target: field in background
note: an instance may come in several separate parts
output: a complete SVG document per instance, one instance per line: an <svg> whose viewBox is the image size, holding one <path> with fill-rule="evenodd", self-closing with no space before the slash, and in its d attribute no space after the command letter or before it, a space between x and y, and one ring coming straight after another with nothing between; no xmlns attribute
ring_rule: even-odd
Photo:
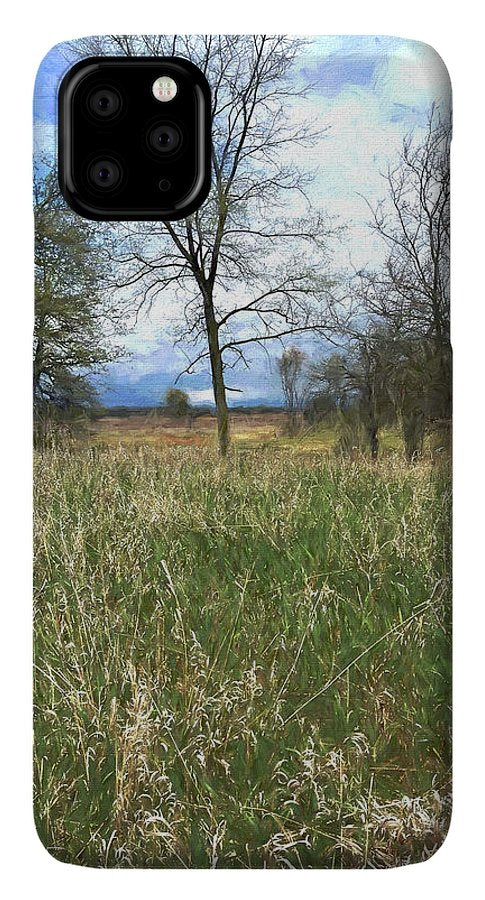
<svg viewBox="0 0 485 900"><path fill-rule="evenodd" d="M448 471L423 463L410 468L397 453L373 465L365 460L338 460L329 452L335 436L321 434L314 453L305 453L312 435L304 435L289 453L277 421L233 423L235 450L222 462L212 448L214 420L174 429L173 423L138 421L97 421L89 440L100 452L73 446L36 455L35 808L40 838L57 858L81 864L115 866L324 867L397 865L426 858L441 844L449 822L450 750L450 495Z"/></svg>
<svg viewBox="0 0 485 900"><path fill-rule="evenodd" d="M215 448L217 444L217 427L215 417L208 414L198 416L191 421L184 417L178 418L151 411L138 411L122 415L104 415L93 422L85 423L80 434L81 443L90 443L94 446L106 446L115 447L120 444L134 447L147 446L160 447L168 445L200 446ZM337 436L335 426L324 422L314 426L304 424L298 436L290 437L286 434L287 417L285 412L276 410L271 412L233 411L230 416L231 437L235 446L241 449L283 448L292 449L299 453L312 450L331 451L335 446ZM381 429L381 452L402 450L402 441L396 429Z"/></svg>

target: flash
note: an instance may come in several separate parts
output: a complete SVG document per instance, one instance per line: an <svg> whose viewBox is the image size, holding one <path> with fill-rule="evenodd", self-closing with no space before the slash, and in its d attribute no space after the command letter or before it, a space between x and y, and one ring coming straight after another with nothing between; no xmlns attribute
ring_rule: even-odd
<svg viewBox="0 0 485 900"><path fill-rule="evenodd" d="M161 76L155 80L152 86L152 91L155 98L161 102L167 102L173 100L177 93L177 83L169 76Z"/></svg>

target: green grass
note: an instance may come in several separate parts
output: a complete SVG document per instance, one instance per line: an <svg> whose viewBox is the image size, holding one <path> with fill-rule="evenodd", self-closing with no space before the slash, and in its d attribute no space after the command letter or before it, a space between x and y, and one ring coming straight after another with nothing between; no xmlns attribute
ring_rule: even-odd
<svg viewBox="0 0 485 900"><path fill-rule="evenodd" d="M36 461L35 754L36 822L42 841L58 859L98 866L296 867L389 866L427 858L442 842L449 821L450 709L449 475L425 463L409 468L394 456L374 466L365 461L339 461L319 452L304 456L276 448L236 451L222 463L211 449L186 447L39 453Z"/></svg>

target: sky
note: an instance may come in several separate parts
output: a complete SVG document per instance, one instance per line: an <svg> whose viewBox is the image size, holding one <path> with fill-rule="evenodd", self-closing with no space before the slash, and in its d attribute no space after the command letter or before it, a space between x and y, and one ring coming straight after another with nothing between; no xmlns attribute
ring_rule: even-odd
<svg viewBox="0 0 485 900"><path fill-rule="evenodd" d="M294 63L295 86L309 81L313 87L308 97L291 111L296 122L309 121L328 126L327 132L314 147L293 150L294 161L317 172L308 192L312 207L324 210L347 226L344 240L336 246L333 264L339 270L349 266L360 268L378 262L383 252L367 225L369 214L364 198L373 204L385 195L385 185L381 173L398 154L404 137L413 129L418 137L432 102L440 103L444 111L451 103L448 73L438 54L428 45L392 37L370 36L314 37ZM128 356L110 365L105 374L95 380L101 402L108 406L123 405L131 406L156 404L186 366L186 358L181 349L174 347L173 329L180 316L179 301L163 296L148 314L140 316L123 339ZM61 46L57 46L45 57L38 72L34 98L34 153L54 154L56 145L56 94L60 81L69 67ZM277 343L267 345L269 353L252 350L250 369L236 369L230 376L242 391L229 397L232 404L282 403L276 360L283 348ZM213 403L209 372L181 376L178 386L186 390L193 404ZM310 357L327 352L310 341L293 337L286 344L299 345Z"/></svg>

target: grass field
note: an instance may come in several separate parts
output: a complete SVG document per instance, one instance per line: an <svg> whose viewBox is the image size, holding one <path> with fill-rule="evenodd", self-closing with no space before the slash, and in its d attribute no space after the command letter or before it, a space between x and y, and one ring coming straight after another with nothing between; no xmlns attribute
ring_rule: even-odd
<svg viewBox="0 0 485 900"><path fill-rule="evenodd" d="M220 461L208 440L147 440L147 435L115 441L105 423L87 446L45 451L36 455L35 752L35 810L40 839L57 858L85 865L200 867L384 867L425 859L442 843L450 817L450 490L447 470L424 462L410 468L397 453L373 465L365 460L339 460L323 447L290 445L275 437L239 438L228 459Z"/></svg>
<svg viewBox="0 0 485 900"><path fill-rule="evenodd" d="M202 415L193 420L192 426L188 427L185 419L150 413L146 414L133 414L123 417L106 415L88 424L91 445L106 447L128 446L133 447L169 445L217 447L216 421L214 416ZM283 410L267 413L233 411L230 416L231 435L234 444L241 449L289 448L301 453L313 450L333 451L336 440L336 431L332 424L324 422L315 427L305 426L297 437L291 438L285 433L286 415ZM395 429L381 428L380 441L384 453L391 451L402 451L402 443ZM82 444L85 444L85 435L82 431Z"/></svg>

